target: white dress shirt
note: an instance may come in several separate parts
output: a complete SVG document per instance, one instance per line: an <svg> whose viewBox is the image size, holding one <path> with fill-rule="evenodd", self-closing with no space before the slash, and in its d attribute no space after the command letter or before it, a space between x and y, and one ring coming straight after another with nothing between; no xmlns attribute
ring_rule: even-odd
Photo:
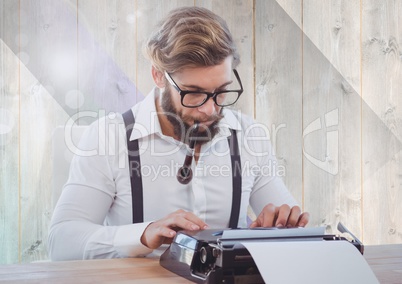
<svg viewBox="0 0 402 284"><path fill-rule="evenodd" d="M224 117L219 123L219 130L214 139L201 147L201 154L197 163L193 162L192 167L194 175L192 181L186 185L179 184L175 176L182 164L189 146L163 134L156 113L155 100L159 93L159 89L154 89L143 101L135 105L132 109L136 121L130 140L138 139L139 143L143 189L144 223L132 224L132 203L125 126L121 115L112 113L90 125L82 138L78 147L81 151L75 155L71 164L70 174L53 214L49 235L49 256L54 260L130 257L146 256L153 251L141 244L140 237L150 222L160 219L179 209L190 211L206 222L210 228L227 228L231 211L232 197L232 179L231 160L227 137L231 135L228 128L236 129L240 151L242 168L242 188L239 227L246 227L247 208L249 204L257 215L267 203L272 203L276 205L287 204L294 206L296 202L284 185L277 172L278 166L272 152L267 129L241 113L228 109L223 110Z"/></svg>

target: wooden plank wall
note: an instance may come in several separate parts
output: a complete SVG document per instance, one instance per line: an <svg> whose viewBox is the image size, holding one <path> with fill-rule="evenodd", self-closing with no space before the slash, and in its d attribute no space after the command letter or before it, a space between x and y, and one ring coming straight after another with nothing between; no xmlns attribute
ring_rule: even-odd
<svg viewBox="0 0 402 284"><path fill-rule="evenodd" d="M68 118L80 111L91 113L76 122L84 126L100 115L113 111L123 111L147 94L152 86L149 63L143 56L141 47L156 23L172 9L181 6L197 5L211 9L226 19L238 44L243 61L238 69L244 83L245 92L237 106L242 112L252 116L268 128L278 162L271 169L284 178L286 184L305 210L311 212L311 226L324 225L332 231L340 220L366 244L402 243L402 155L402 2L397 0L353 0L349 1L293 0L176 0L172 1L150 0L26 0L22 1L4 0L0 2L0 154L0 263L28 262L47 259L46 243L48 227L52 211L52 134L56 127L65 124Z"/></svg>

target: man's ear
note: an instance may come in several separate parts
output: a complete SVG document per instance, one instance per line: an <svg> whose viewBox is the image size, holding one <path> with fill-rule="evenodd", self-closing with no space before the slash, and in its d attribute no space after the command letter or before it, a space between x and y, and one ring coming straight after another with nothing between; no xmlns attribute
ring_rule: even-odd
<svg viewBox="0 0 402 284"><path fill-rule="evenodd" d="M165 83L164 76L163 72L158 70L155 66L152 65L151 71L153 79L155 83L159 88L163 88L165 87Z"/></svg>

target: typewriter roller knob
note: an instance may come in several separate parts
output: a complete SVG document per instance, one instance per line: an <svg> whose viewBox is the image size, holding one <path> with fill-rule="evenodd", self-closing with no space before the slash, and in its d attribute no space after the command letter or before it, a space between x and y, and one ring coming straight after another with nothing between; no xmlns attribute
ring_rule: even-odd
<svg viewBox="0 0 402 284"><path fill-rule="evenodd" d="M212 248L208 246L202 246L200 250L200 259L201 263L206 264L211 263L213 261Z"/></svg>

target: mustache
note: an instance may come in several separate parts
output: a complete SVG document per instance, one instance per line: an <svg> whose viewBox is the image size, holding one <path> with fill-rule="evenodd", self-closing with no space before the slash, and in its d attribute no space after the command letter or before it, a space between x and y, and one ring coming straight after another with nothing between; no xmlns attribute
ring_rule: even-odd
<svg viewBox="0 0 402 284"><path fill-rule="evenodd" d="M205 121L203 120L199 120L200 122L204 122L215 121L219 120L223 118L223 115L219 114L217 115L213 115L215 116L210 117L206 120Z"/></svg>
<svg viewBox="0 0 402 284"><path fill-rule="evenodd" d="M222 119L223 118L223 114L220 112L218 113L217 113L211 116L202 117L198 118L194 118L194 121L196 121L200 123L204 123L214 121L218 121Z"/></svg>

